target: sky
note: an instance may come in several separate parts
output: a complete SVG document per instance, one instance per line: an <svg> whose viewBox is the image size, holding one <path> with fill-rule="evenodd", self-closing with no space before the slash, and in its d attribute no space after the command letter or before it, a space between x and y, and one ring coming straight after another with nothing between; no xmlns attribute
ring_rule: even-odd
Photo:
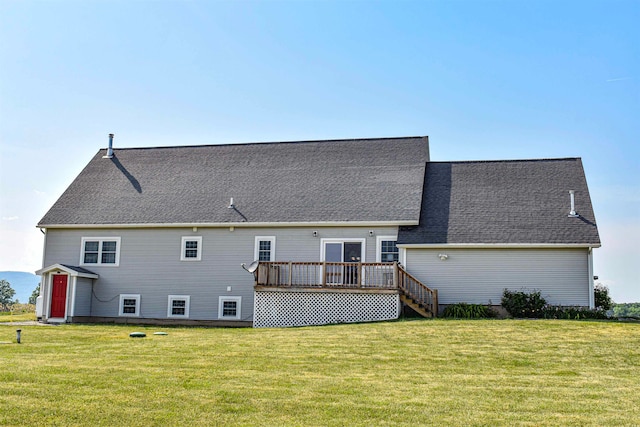
<svg viewBox="0 0 640 427"><path fill-rule="evenodd" d="M640 1L453 1L27 1L0 0L0 271L34 271L42 267L43 236L35 225L99 149L107 146L109 133L115 133L114 147L130 147L429 135L432 161L582 157L602 243L594 252L594 271L616 302L640 302L640 24Z"/></svg>

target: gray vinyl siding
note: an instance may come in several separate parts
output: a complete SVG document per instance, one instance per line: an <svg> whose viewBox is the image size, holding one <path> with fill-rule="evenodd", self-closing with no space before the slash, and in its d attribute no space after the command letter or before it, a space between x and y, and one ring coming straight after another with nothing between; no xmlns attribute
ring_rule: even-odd
<svg viewBox="0 0 640 427"><path fill-rule="evenodd" d="M451 304L461 302L481 304L500 304L503 289L519 290L524 289L541 291L543 297L551 304L566 305L589 306L589 286L588 249L444 249L407 249L406 256L407 270L418 279L433 289L438 289L439 304ZM440 260L438 254L448 254L448 259L444 261Z"/></svg>
<svg viewBox="0 0 640 427"><path fill-rule="evenodd" d="M82 278L77 278L76 280L75 299L74 316L90 316L91 308L91 295L92 279Z"/></svg>
<svg viewBox="0 0 640 427"><path fill-rule="evenodd" d="M190 295L190 320L218 320L219 296L242 296L241 320L253 320L253 276L242 269L240 264L254 261L255 236L276 236L275 259L281 261L320 261L322 238L366 239L364 261L376 262L376 235L397 235L397 227L379 227L241 228L198 228L196 232L190 228L131 229L47 229L47 235L44 265L60 264L81 265L81 237L120 237L120 247L119 266L83 265L101 277L94 282L94 296L90 299L91 316L102 317L119 317L120 294L140 294L140 318L167 319L168 295ZM202 261L180 261L182 236L202 236ZM313 237L313 230L318 231L318 237ZM369 236L369 230L374 230L374 236ZM81 315L76 305L76 316Z"/></svg>

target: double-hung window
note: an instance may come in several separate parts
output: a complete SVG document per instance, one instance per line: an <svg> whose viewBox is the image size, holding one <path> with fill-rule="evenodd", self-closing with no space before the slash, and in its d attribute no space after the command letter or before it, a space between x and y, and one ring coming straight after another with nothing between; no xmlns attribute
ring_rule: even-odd
<svg viewBox="0 0 640 427"><path fill-rule="evenodd" d="M94 265L117 266L119 265L120 246L120 237L83 237L81 240L81 256L80 265Z"/></svg>
<svg viewBox="0 0 640 427"><path fill-rule="evenodd" d="M202 254L202 236L182 236L181 253L181 261L200 261Z"/></svg>
<svg viewBox="0 0 640 427"><path fill-rule="evenodd" d="M394 236L379 236L377 239L377 262L399 262L399 251L396 245L398 239Z"/></svg>
<svg viewBox="0 0 640 427"><path fill-rule="evenodd" d="M254 260L263 261L275 261L275 236L256 236L255 241Z"/></svg>

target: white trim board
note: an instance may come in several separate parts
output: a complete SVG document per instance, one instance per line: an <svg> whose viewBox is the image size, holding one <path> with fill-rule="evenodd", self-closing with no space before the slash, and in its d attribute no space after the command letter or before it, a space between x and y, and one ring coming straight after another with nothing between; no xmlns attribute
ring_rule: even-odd
<svg viewBox="0 0 640 427"><path fill-rule="evenodd" d="M116 223L112 224L42 224L36 227L41 228L89 229L137 228L186 228L199 227L222 228L232 227L243 228L268 227L278 228L287 227L332 227L336 226L343 227L386 227L409 226L419 225L419 220L399 220L397 221L353 221L299 222L239 222L217 223L142 223L120 224Z"/></svg>
<svg viewBox="0 0 640 427"><path fill-rule="evenodd" d="M586 244L534 243L451 243L449 244L397 244L398 248L413 249L454 249L458 248L462 249L485 248L551 248L555 249L566 248L600 248L600 244Z"/></svg>

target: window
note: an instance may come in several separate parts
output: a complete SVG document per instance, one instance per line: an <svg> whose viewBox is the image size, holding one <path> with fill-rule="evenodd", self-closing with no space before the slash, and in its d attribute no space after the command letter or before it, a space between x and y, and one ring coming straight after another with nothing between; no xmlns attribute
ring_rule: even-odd
<svg viewBox="0 0 640 427"><path fill-rule="evenodd" d="M168 310L167 317L180 318L189 318L190 296L178 295L168 295Z"/></svg>
<svg viewBox="0 0 640 427"><path fill-rule="evenodd" d="M399 261L399 251L396 245L398 239L394 236L378 236L377 241L377 262L395 262Z"/></svg>
<svg viewBox="0 0 640 427"><path fill-rule="evenodd" d="M120 294L119 314L120 316L139 317L140 313L140 294Z"/></svg>
<svg viewBox="0 0 640 427"><path fill-rule="evenodd" d="M255 243L254 260L263 261L275 261L275 236L257 236L255 239Z"/></svg>
<svg viewBox="0 0 640 427"><path fill-rule="evenodd" d="M80 265L94 265L119 266L120 237L95 237L83 237L81 241L81 254Z"/></svg>
<svg viewBox="0 0 640 427"><path fill-rule="evenodd" d="M182 238L181 261L201 261L202 245L202 236L184 236Z"/></svg>
<svg viewBox="0 0 640 427"><path fill-rule="evenodd" d="M219 306L218 319L224 319L241 320L241 297L219 297Z"/></svg>

